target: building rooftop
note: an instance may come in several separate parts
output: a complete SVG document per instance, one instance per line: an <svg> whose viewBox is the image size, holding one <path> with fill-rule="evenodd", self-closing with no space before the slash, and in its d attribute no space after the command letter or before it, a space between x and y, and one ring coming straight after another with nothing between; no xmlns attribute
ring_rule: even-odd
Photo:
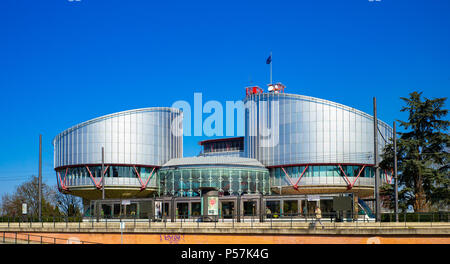
<svg viewBox="0 0 450 264"><path fill-rule="evenodd" d="M52 139L52 144L54 145L57 138L61 136L69 133L75 130L85 126L111 118L119 116L127 115L136 113L145 112L156 112L160 111L169 112L182 113L181 109L169 107L148 107L146 108L142 108L123 111L105 115L80 123L69 128L60 133Z"/></svg>
<svg viewBox="0 0 450 264"><path fill-rule="evenodd" d="M200 141L197 143L200 145L205 145L207 143L226 142L233 141L243 141L244 139L244 137L229 137L227 138L222 138L212 139Z"/></svg>
<svg viewBox="0 0 450 264"><path fill-rule="evenodd" d="M162 167L192 166L197 165L224 165L241 166L258 167L265 168L262 163L255 159L238 157L216 156L200 156L196 157L192 157L178 158L172 159L165 163Z"/></svg>

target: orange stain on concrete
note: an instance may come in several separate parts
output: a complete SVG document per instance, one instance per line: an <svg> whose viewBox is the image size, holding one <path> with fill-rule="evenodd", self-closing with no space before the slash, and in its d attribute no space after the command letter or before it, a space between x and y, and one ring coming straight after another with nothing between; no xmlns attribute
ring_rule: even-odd
<svg viewBox="0 0 450 264"><path fill-rule="evenodd" d="M123 244L450 244L450 237L438 236L356 236L334 235L255 235L199 234L162 234L124 233L123 238ZM56 243L67 243L67 241L74 243L82 241L106 244L121 244L121 233L28 233L33 235L63 239ZM34 241L38 238L32 238Z"/></svg>

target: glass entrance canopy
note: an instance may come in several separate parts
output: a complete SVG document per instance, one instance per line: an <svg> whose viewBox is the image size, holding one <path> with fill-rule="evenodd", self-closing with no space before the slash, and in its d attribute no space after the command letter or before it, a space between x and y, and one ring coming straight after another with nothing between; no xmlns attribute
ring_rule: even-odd
<svg viewBox="0 0 450 264"><path fill-rule="evenodd" d="M189 158L174 159L165 164L159 171L160 184L158 189L159 195L182 196L192 197L199 196L201 188L215 188L220 194L225 195L261 194L266 195L270 194L269 175L269 171L259 162L253 159L233 157L195 157Z"/></svg>

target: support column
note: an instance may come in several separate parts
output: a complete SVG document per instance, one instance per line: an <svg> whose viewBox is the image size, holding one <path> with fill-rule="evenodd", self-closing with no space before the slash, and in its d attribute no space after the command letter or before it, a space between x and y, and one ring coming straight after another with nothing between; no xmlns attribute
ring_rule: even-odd
<svg viewBox="0 0 450 264"><path fill-rule="evenodd" d="M188 202L188 219L190 219L192 215L192 202L190 199Z"/></svg>
<svg viewBox="0 0 450 264"><path fill-rule="evenodd" d="M183 174L183 170L180 170L180 181L179 190L181 191L181 195L179 196L183 197L185 192L183 191L186 190L182 187L184 187Z"/></svg>
<svg viewBox="0 0 450 264"><path fill-rule="evenodd" d="M358 218L358 193L353 193L353 220L355 220L355 222Z"/></svg>
<svg viewBox="0 0 450 264"><path fill-rule="evenodd" d="M175 197L173 196L172 195L169 208L170 214L171 222L174 222L175 220Z"/></svg>
<svg viewBox="0 0 450 264"><path fill-rule="evenodd" d="M266 208L264 200L264 198L263 194L260 193L260 211L259 209L260 215L260 222L264 222L265 217Z"/></svg>
<svg viewBox="0 0 450 264"><path fill-rule="evenodd" d="M280 217L284 215L284 201L282 197L280 200Z"/></svg>
<svg viewBox="0 0 450 264"><path fill-rule="evenodd" d="M240 222L241 210L241 196L239 192L236 203L236 210L237 222Z"/></svg>

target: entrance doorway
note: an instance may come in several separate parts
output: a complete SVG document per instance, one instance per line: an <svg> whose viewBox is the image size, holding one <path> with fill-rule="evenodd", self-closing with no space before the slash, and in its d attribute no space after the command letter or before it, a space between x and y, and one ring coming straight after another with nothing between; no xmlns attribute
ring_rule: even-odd
<svg viewBox="0 0 450 264"><path fill-rule="evenodd" d="M114 205L108 204L102 204L102 208L101 215L102 218L111 218L112 212L112 206Z"/></svg>
<svg viewBox="0 0 450 264"><path fill-rule="evenodd" d="M244 201L243 204L243 210L244 216L255 216L257 213L257 202L255 201Z"/></svg>
<svg viewBox="0 0 450 264"><path fill-rule="evenodd" d="M113 204L113 218L121 218L122 214L121 209L121 205L120 203L117 203Z"/></svg>
<svg viewBox="0 0 450 264"><path fill-rule="evenodd" d="M199 202L192 202L191 205L192 216L197 217L201 216L201 203Z"/></svg>
<svg viewBox="0 0 450 264"><path fill-rule="evenodd" d="M169 202L165 202L163 203L162 214L163 218L165 219L171 215L170 212L170 204Z"/></svg>
<svg viewBox="0 0 450 264"><path fill-rule="evenodd" d="M128 218L136 218L137 213L138 209L137 203L131 203L127 205L125 205L125 217Z"/></svg>
<svg viewBox="0 0 450 264"><path fill-rule="evenodd" d="M266 217L271 218L277 218L279 217L281 212L280 201L272 201L268 200L270 201L266 201L266 210L265 208Z"/></svg>
<svg viewBox="0 0 450 264"><path fill-rule="evenodd" d="M232 218L235 213L235 203L232 201L223 201L221 202L222 206L222 217L225 218Z"/></svg>
<svg viewBox="0 0 450 264"><path fill-rule="evenodd" d="M283 210L284 216L298 216L298 201L296 200L285 200L283 203Z"/></svg>
<svg viewBox="0 0 450 264"><path fill-rule="evenodd" d="M184 219L189 217L189 204L187 203L177 203L176 209L177 217L178 218L184 218Z"/></svg>
<svg viewBox="0 0 450 264"><path fill-rule="evenodd" d="M315 210L318 205L318 202L316 201L307 201L307 216L309 217L313 217L315 214Z"/></svg>

